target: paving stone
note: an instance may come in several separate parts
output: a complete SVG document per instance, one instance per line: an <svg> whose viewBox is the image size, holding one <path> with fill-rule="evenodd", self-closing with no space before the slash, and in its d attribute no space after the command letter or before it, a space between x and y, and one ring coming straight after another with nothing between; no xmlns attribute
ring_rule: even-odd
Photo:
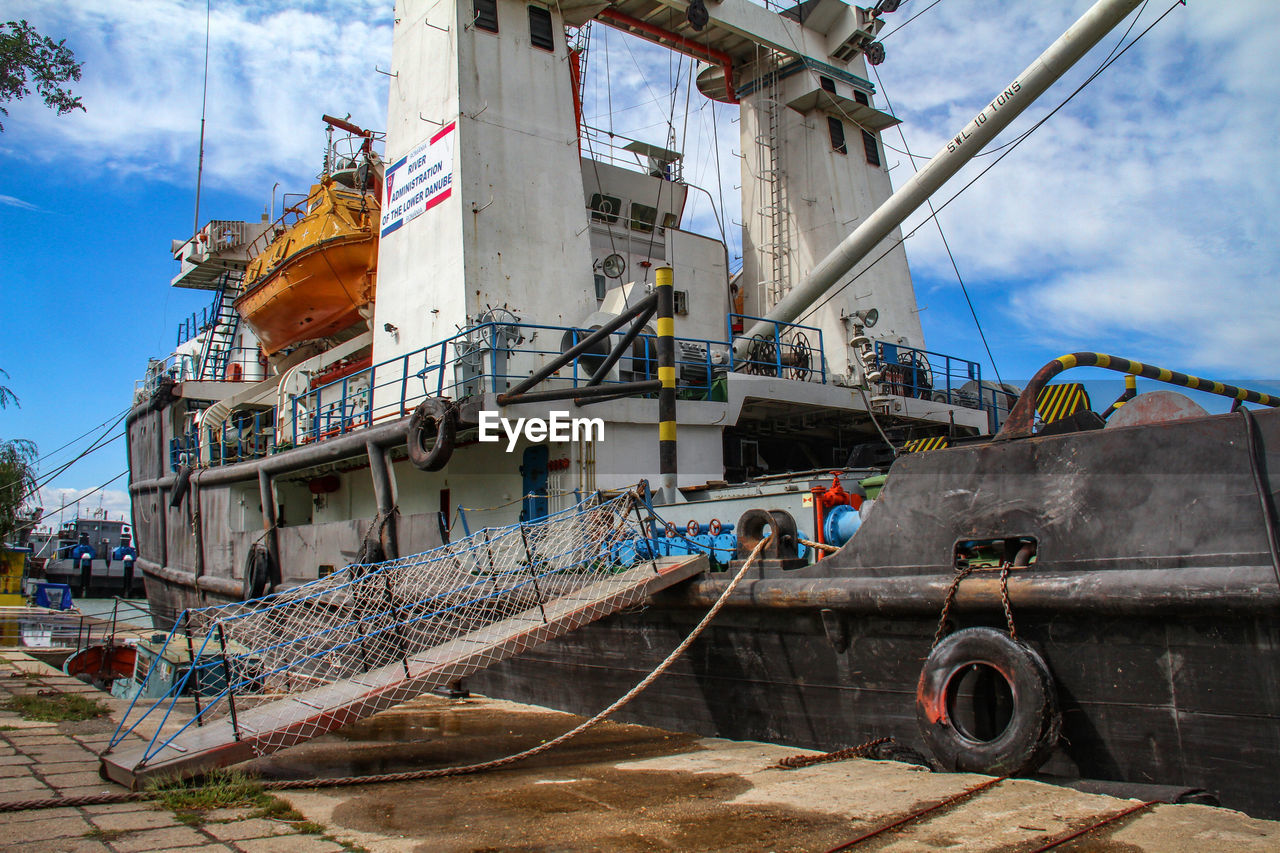
<svg viewBox="0 0 1280 853"><path fill-rule="evenodd" d="M136 801L114 804L91 805L81 807L85 813L90 815L117 814L136 811L156 811L155 805L146 801Z"/></svg>
<svg viewBox="0 0 1280 853"><path fill-rule="evenodd" d="M345 849L340 845L313 835L291 835L241 841L236 842L236 846L246 853L333 853Z"/></svg>
<svg viewBox="0 0 1280 853"><path fill-rule="evenodd" d="M8 849L20 850L24 853L101 853L101 851L108 851L112 849L101 841L85 838L67 838L44 841L30 842L5 848Z"/></svg>
<svg viewBox="0 0 1280 853"><path fill-rule="evenodd" d="M221 840L228 841L235 841L293 834L295 830L291 824L263 819L246 819L224 824L206 823L203 828L208 833Z"/></svg>
<svg viewBox="0 0 1280 853"><path fill-rule="evenodd" d="M12 764L10 765L0 765L0 779L28 776L32 775L32 765L26 764ZM1 782L0 786L4 786Z"/></svg>
<svg viewBox="0 0 1280 853"><path fill-rule="evenodd" d="M66 837L81 837L93 828L84 818L77 816L52 818L45 820L37 820L8 824L0 832L0 837L8 845Z"/></svg>
<svg viewBox="0 0 1280 853"><path fill-rule="evenodd" d="M176 822L174 816L169 812L152 809L93 814L89 817L92 823L99 828L106 830L137 830L150 829L174 826Z"/></svg>
<svg viewBox="0 0 1280 853"><path fill-rule="evenodd" d="M11 750L8 754L0 754L0 766L23 765L34 763L29 756L17 754Z"/></svg>
<svg viewBox="0 0 1280 853"><path fill-rule="evenodd" d="M7 824L43 820L51 820L64 817L79 817L78 810L73 807L61 808L29 810L17 812L7 812L0 815L0 841L4 841L5 833L2 827Z"/></svg>
<svg viewBox="0 0 1280 853"><path fill-rule="evenodd" d="M238 808L221 808L211 810L205 813L205 819L210 822L221 821L245 820L254 809L243 807Z"/></svg>
<svg viewBox="0 0 1280 853"><path fill-rule="evenodd" d="M96 771L77 771L79 772L48 774L42 774L45 782L53 787L61 789L76 787L99 785L104 783Z"/></svg>
<svg viewBox="0 0 1280 853"><path fill-rule="evenodd" d="M0 800L8 801L26 799L31 799L51 795L52 789L33 777L19 777L6 780L0 788Z"/></svg>
<svg viewBox="0 0 1280 853"><path fill-rule="evenodd" d="M183 847L202 846L208 844L209 839L195 829L185 826L171 826L162 828L132 832L112 842L112 847L121 853L137 853L141 851L166 850Z"/></svg>
<svg viewBox="0 0 1280 853"><path fill-rule="evenodd" d="M58 795L67 797L122 793L126 789L115 784L99 780L98 784L93 786L88 785L62 788L58 788Z"/></svg>

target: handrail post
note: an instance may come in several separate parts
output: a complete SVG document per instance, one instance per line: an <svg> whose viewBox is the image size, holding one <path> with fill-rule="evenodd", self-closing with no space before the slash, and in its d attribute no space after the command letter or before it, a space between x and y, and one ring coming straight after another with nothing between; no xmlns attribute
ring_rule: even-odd
<svg viewBox="0 0 1280 853"><path fill-rule="evenodd" d="M189 670L195 677L195 683L193 696L196 714L195 719L198 727L202 727L204 722L201 709L200 698L201 691L199 673L195 672L196 661L191 634L190 611L184 611L185 633L189 659Z"/></svg>
<svg viewBox="0 0 1280 853"><path fill-rule="evenodd" d="M229 705L230 718L232 723L234 739L240 742L241 736L238 724L235 696L232 683L232 674L227 655L227 646L222 621L217 622L224 680L226 687ZM199 683L197 677L197 689Z"/></svg>

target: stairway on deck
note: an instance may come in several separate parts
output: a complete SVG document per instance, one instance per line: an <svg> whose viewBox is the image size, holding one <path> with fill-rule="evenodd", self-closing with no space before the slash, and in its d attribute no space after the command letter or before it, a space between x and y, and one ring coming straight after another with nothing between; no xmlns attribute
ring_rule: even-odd
<svg viewBox="0 0 1280 853"><path fill-rule="evenodd" d="M649 595L706 571L707 559L700 556L658 558L576 590L573 594L545 601L509 618L352 678L335 682L304 692L291 694L236 712L234 724L230 716L187 727L144 763L147 745L131 746L101 756L101 775L135 790L148 778L196 775L210 769L242 762L315 738L512 657L642 601Z"/></svg>

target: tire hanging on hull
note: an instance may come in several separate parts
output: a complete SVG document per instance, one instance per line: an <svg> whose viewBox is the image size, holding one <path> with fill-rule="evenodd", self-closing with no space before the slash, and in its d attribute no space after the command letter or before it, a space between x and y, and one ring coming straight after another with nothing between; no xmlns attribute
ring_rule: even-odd
<svg viewBox="0 0 1280 853"><path fill-rule="evenodd" d="M1002 775L1018 775L1033 771L1045 762L1058 741L1061 721L1053 679L1041 656L1029 646L1003 632L985 626L962 629L944 638L930 653L922 669L917 690L916 714L920 730L932 754L946 770ZM1002 727L1001 699L992 699L1001 679L1008 691L1008 718ZM961 721L964 702L972 701L977 723Z"/></svg>
<svg viewBox="0 0 1280 853"><path fill-rule="evenodd" d="M457 422L456 409L451 401L445 398L428 398L416 408L410 420L406 441L408 456L413 465L422 471L438 471L445 467L453 452L456 440Z"/></svg>
<svg viewBox="0 0 1280 853"><path fill-rule="evenodd" d="M250 550L245 562L243 597L246 601L264 596L270 587L271 583L271 557L267 548L260 544L255 544Z"/></svg>

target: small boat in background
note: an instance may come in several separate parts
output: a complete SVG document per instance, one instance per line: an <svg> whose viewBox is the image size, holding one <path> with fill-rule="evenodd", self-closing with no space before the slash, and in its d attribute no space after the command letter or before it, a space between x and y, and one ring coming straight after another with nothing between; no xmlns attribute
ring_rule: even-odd
<svg viewBox="0 0 1280 853"><path fill-rule="evenodd" d="M104 643L83 648L67 658L62 667L65 673L88 683L99 689L109 691L116 680L133 676L137 654L136 640L118 641L114 638L108 638Z"/></svg>

